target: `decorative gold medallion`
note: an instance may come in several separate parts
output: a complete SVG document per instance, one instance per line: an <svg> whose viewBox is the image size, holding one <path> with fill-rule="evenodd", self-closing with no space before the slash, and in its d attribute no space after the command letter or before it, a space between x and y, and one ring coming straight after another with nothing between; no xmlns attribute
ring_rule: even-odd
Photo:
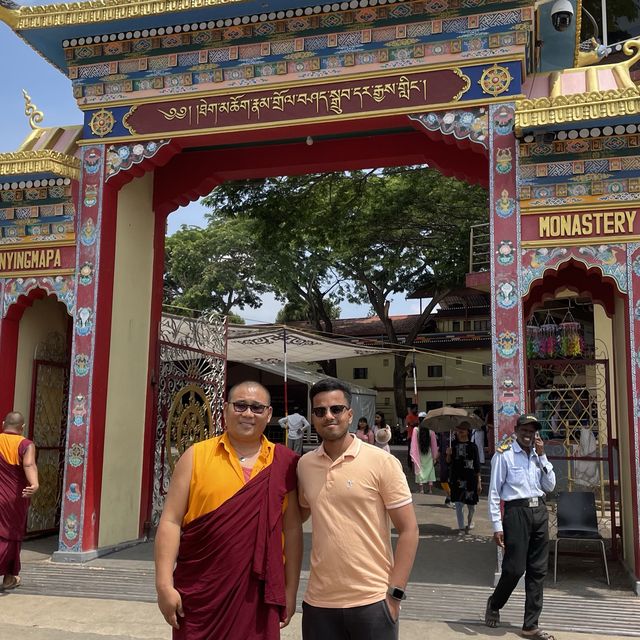
<svg viewBox="0 0 640 640"><path fill-rule="evenodd" d="M496 64L484 70L479 83L484 92L495 97L500 95L508 90L513 79L508 68Z"/></svg>
<svg viewBox="0 0 640 640"><path fill-rule="evenodd" d="M101 109L93 114L89 123L89 126L94 135L101 137L108 135L113 130L115 123L115 119L111 111Z"/></svg>

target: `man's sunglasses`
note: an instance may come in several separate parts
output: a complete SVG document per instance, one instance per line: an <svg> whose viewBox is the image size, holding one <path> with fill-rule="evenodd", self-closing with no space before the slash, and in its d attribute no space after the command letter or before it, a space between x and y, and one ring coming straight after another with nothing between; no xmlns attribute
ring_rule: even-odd
<svg viewBox="0 0 640 640"><path fill-rule="evenodd" d="M314 415L319 418L324 417L329 410L333 416L337 416L341 415L344 411L349 409L349 407L345 405L333 405L329 407L313 407L311 410Z"/></svg>
<svg viewBox="0 0 640 640"><path fill-rule="evenodd" d="M254 414L258 415L262 415L268 407L267 405L259 404L250 404L243 402L233 402L232 405L235 412L240 413L244 413L248 409Z"/></svg>

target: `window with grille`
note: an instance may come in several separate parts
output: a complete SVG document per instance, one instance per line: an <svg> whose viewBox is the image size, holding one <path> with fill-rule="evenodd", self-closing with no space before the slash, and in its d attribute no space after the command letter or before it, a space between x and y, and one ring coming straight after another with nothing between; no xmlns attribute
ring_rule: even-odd
<svg viewBox="0 0 640 640"><path fill-rule="evenodd" d="M367 379L368 377L368 368L354 368L353 371L353 378L354 380L359 379Z"/></svg>
<svg viewBox="0 0 640 640"><path fill-rule="evenodd" d="M442 365L429 365L427 368L427 378L441 378L443 375L443 370Z"/></svg>

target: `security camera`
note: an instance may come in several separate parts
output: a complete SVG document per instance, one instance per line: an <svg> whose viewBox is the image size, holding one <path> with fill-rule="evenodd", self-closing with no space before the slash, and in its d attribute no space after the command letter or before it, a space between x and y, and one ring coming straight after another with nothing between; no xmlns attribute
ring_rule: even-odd
<svg viewBox="0 0 640 640"><path fill-rule="evenodd" d="M574 14L574 10L573 6L569 0L557 0L552 7L551 12L552 23L556 31L562 32L568 29L571 25Z"/></svg>

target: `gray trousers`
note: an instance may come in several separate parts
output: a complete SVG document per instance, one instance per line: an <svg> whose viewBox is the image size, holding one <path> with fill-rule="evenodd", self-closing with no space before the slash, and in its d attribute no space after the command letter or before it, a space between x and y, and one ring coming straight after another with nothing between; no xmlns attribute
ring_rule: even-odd
<svg viewBox="0 0 640 640"><path fill-rule="evenodd" d="M296 453L302 456L303 452L303 437L293 438L289 437L287 441L288 447Z"/></svg>
<svg viewBox="0 0 640 640"><path fill-rule="evenodd" d="M399 622L393 620L389 611L386 601L381 601L373 604L348 608L326 608L314 607L303 601L302 635L303 640L398 640Z"/></svg>

